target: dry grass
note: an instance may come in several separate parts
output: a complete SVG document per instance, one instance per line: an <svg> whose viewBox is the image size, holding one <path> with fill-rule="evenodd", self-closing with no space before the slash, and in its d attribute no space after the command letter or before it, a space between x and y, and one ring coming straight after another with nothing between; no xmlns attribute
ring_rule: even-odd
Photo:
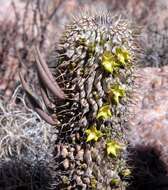
<svg viewBox="0 0 168 190"><path fill-rule="evenodd" d="M56 138L55 133L56 129L43 121L35 112L27 107L24 94L21 93L21 87L19 86L15 91L12 97L10 103L6 104L2 101L4 100L0 100L0 158L2 159L14 157L29 159L35 159L36 157L40 157L40 160L52 154L52 150L54 146L54 142ZM15 101L20 101L19 106Z"/></svg>
<svg viewBox="0 0 168 190"><path fill-rule="evenodd" d="M55 147L54 145L56 138L56 129L43 121L34 111L28 108L25 101L25 97L20 86L18 86L8 104L4 103L3 98L0 99L0 189L7 190L17 190L21 189L28 190L45 190L54 188L53 178L54 176L53 169L54 171L54 160L53 151Z"/></svg>

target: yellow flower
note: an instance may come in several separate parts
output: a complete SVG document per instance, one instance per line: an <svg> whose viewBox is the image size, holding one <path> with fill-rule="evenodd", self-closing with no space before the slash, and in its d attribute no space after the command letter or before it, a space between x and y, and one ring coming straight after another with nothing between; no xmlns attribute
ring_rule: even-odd
<svg viewBox="0 0 168 190"><path fill-rule="evenodd" d="M121 144L113 140L109 140L106 144L107 148L107 153L108 155L112 155L116 157L117 157L117 153L118 154L120 150L124 149L124 146Z"/></svg>
<svg viewBox="0 0 168 190"><path fill-rule="evenodd" d="M116 186L118 186L119 185L121 181L120 178L113 178L111 181L111 185Z"/></svg>
<svg viewBox="0 0 168 190"><path fill-rule="evenodd" d="M127 177L131 175L131 173L130 169L126 168L128 169L126 169L122 171L122 175L125 177Z"/></svg>
<svg viewBox="0 0 168 190"><path fill-rule="evenodd" d="M105 70L110 73L113 73L113 71L117 65L115 57L110 51L105 51L102 56L102 63L101 63Z"/></svg>
<svg viewBox="0 0 168 190"><path fill-rule="evenodd" d="M97 141L101 136L102 138L103 133L101 131L97 130L96 126L93 126L89 129L88 129L85 131L87 135L87 139L86 142L93 141L91 140Z"/></svg>
<svg viewBox="0 0 168 190"><path fill-rule="evenodd" d="M127 50L122 49L124 48L116 48L116 52L115 50L118 59L124 66L126 62L129 61L131 57L129 51Z"/></svg>
<svg viewBox="0 0 168 190"><path fill-rule="evenodd" d="M125 88L118 84L114 84L116 85L113 85L109 91L110 96L111 96L116 103L117 104L119 104L119 99L125 96L126 96Z"/></svg>
<svg viewBox="0 0 168 190"><path fill-rule="evenodd" d="M97 116L97 120L99 118L105 119L108 119L112 117L112 114L110 109L110 105L106 105L102 106L98 112Z"/></svg>

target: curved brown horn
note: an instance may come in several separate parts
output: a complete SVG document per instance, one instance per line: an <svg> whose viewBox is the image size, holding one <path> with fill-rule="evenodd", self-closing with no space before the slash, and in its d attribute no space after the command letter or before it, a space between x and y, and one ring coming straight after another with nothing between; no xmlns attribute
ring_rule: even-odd
<svg viewBox="0 0 168 190"><path fill-rule="evenodd" d="M34 53L36 61L37 69L40 77L47 89L56 96L60 98L61 99L65 99L65 95L61 88L60 88L58 84L54 79L46 64L42 58L38 49L36 48L34 48Z"/></svg>
<svg viewBox="0 0 168 190"><path fill-rule="evenodd" d="M41 118L45 120L45 121L51 125L56 125L60 123L58 120L54 119L46 113L41 109L37 107L33 109L38 113Z"/></svg>
<svg viewBox="0 0 168 190"><path fill-rule="evenodd" d="M48 108L51 110L53 110L55 106L54 103L54 101L53 103L51 99L50 101L50 97L49 99L46 88L45 89L44 85L41 80L39 81L40 85L40 89L42 98L47 109Z"/></svg>
<svg viewBox="0 0 168 190"><path fill-rule="evenodd" d="M31 90L28 85L24 79L24 78L20 70L19 72L19 77L22 85L25 91L28 95L28 96L32 97L33 100L34 98L35 105L40 107L40 105L38 101L35 97L35 96L31 91Z"/></svg>
<svg viewBox="0 0 168 190"><path fill-rule="evenodd" d="M40 104L37 99L33 94L30 89L28 85L24 79L23 75L22 75L21 71L19 71L19 75L21 83L28 97L28 99L31 105L34 110L35 111L39 114L38 115L48 123L52 125L60 124L59 123L59 121L55 119L54 119L46 113L43 110Z"/></svg>

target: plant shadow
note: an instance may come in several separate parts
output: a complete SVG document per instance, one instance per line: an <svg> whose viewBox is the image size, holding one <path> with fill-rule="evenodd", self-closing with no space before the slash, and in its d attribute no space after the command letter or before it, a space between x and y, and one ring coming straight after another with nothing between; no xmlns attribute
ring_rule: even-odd
<svg viewBox="0 0 168 190"><path fill-rule="evenodd" d="M51 176L50 173L44 164L45 163L35 163L32 167L32 162L31 164L24 161L12 160L8 161L1 161L0 164L0 190L46 190L49 188L51 180Z"/></svg>
<svg viewBox="0 0 168 190"><path fill-rule="evenodd" d="M126 189L129 190L168 190L168 178L167 167L164 162L160 159L160 155L159 151L152 147L151 147L138 146L133 148L129 148L129 160L128 164L131 166L132 170L132 177L130 180L130 186Z"/></svg>

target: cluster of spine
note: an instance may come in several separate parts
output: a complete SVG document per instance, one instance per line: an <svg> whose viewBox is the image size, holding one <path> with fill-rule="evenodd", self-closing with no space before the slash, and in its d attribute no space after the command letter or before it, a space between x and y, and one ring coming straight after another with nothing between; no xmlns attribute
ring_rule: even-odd
<svg viewBox="0 0 168 190"><path fill-rule="evenodd" d="M56 152L55 152L57 167L56 173L57 173L56 181L58 189L95 189L99 190L112 189L125 189L127 185L127 180L130 174L130 170L126 163L127 154L126 149L128 143L127 136L129 112L128 108L134 83L134 72L136 60L136 52L134 31L131 27L131 23L116 16L115 17L106 12L97 13L93 11L87 12L74 19L66 28L64 33L55 49L49 57L48 63L55 66L54 76L59 85L63 90L67 99L56 101L55 106L55 112L60 123L57 127L59 131L56 141Z"/></svg>

